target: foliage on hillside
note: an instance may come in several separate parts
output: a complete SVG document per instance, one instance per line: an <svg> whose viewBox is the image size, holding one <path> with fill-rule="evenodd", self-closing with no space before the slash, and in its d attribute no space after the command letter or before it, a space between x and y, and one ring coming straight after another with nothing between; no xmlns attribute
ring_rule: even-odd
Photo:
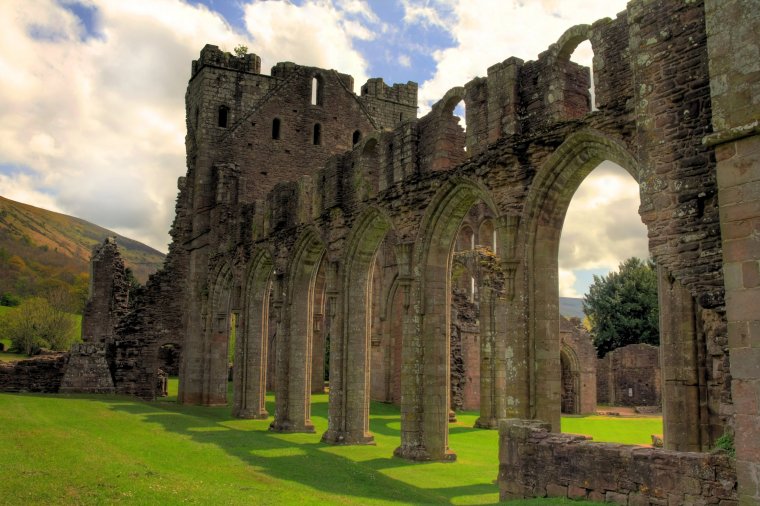
<svg viewBox="0 0 760 506"><path fill-rule="evenodd" d="M659 345L659 312L656 274L654 270L654 264L633 257L620 264L618 272L612 272L606 276L594 276L594 281L583 301L583 306L591 324L594 344L600 357L615 349L629 344L642 343Z"/></svg>
<svg viewBox="0 0 760 506"><path fill-rule="evenodd" d="M80 219L27 205L0 197L0 297L21 298L44 296L54 291L65 289L82 304L86 298L89 280L88 265L93 247L109 236L117 236L117 242L127 264L132 270L137 280L144 283L150 274L159 268L165 255L141 243ZM3 304L14 305L7 300Z"/></svg>

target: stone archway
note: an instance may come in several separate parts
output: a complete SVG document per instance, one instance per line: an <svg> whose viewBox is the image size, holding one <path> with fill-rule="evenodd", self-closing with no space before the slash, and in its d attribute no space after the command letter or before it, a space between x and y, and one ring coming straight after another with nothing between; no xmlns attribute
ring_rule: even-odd
<svg viewBox="0 0 760 506"><path fill-rule="evenodd" d="M635 159L621 143L595 131L588 130L570 135L539 170L532 184L523 213L526 254L528 309L528 356L531 412L530 417L548 421L554 430L560 430L560 408L561 404L559 330L558 254L560 238L565 215L573 195L585 177L604 160L613 161L625 169L638 181L638 165Z"/></svg>
<svg viewBox="0 0 760 506"><path fill-rule="evenodd" d="M405 325L403 342L404 356L402 383L402 445L394 451L396 455L417 460L454 460L456 455L448 448L448 427L450 384L450 338L451 268L455 241L463 218L475 202L482 200L495 212L496 207L486 190L472 181L452 179L433 199L424 218L414 252L414 271L420 273L412 279L410 295L411 307ZM487 327L481 329L482 340L493 343L490 356L481 358L489 361L494 374L481 375L481 418L495 417L503 409L504 385L485 381L495 378L503 378L503 347L505 343L502 329L495 329L495 319L483 318Z"/></svg>
<svg viewBox="0 0 760 506"><path fill-rule="evenodd" d="M269 253L262 250L255 254L246 278L244 308L245 314L241 332L236 341L235 360L236 366L233 371L233 415L242 418L266 418L268 414L265 405L269 325L270 319L269 310L273 268L273 261Z"/></svg>
<svg viewBox="0 0 760 506"><path fill-rule="evenodd" d="M580 387L579 383L580 369L577 357L575 353L569 346L563 345L560 350L561 378L561 413L568 414L578 414L580 411Z"/></svg>
<svg viewBox="0 0 760 506"><path fill-rule="evenodd" d="M325 247L313 229L307 229L298 239L293 249L294 253L288 263L287 272L277 277L275 293L284 294L284 299L280 303L280 314L278 320L278 341L276 359L275 418L269 429L280 432L314 432L314 427L310 419L311 401L311 362L315 283L320 264L325 254Z"/></svg>
<svg viewBox="0 0 760 506"><path fill-rule="evenodd" d="M329 427L322 440L334 443L359 444L369 444L375 440L369 431L371 311L372 301L372 276L377 250L392 226L390 220L375 208L371 208L358 219L348 240L343 275L336 281L340 284L331 304L342 317L332 322L330 369L330 406Z"/></svg>

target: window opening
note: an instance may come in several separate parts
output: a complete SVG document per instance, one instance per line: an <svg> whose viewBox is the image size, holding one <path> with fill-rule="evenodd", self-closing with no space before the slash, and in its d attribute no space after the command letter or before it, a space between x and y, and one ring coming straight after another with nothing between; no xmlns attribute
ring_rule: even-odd
<svg viewBox="0 0 760 506"><path fill-rule="evenodd" d="M281 123L279 118L274 118L272 124L272 139L279 140L280 138L280 123Z"/></svg>
<svg viewBox="0 0 760 506"><path fill-rule="evenodd" d="M316 145L321 145L321 125L318 123L314 125L313 132L313 144Z"/></svg>
<svg viewBox="0 0 760 506"><path fill-rule="evenodd" d="M322 105L323 101L323 86L320 78L316 76L312 78L311 97L311 105Z"/></svg>
<svg viewBox="0 0 760 506"><path fill-rule="evenodd" d="M222 128L226 128L228 123L228 116L229 108L223 105L219 107L218 114L218 126Z"/></svg>
<svg viewBox="0 0 760 506"><path fill-rule="evenodd" d="M352 144L355 145L361 140L361 133L359 130L355 130L352 137Z"/></svg>

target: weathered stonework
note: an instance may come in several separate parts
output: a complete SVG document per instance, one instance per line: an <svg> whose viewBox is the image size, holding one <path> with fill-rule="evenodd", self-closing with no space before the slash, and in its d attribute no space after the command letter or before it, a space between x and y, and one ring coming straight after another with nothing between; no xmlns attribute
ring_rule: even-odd
<svg viewBox="0 0 760 506"><path fill-rule="evenodd" d="M659 347L644 344L633 344L613 350L597 361L597 396L598 402L621 406L659 406L661 402L661 370L659 364Z"/></svg>
<svg viewBox="0 0 760 506"><path fill-rule="evenodd" d="M514 417L545 420L558 430L562 395L560 320L558 308L557 254L564 217L573 194L587 174L605 159L621 165L640 184L641 208L659 275L663 414L667 449L707 451L721 434L735 424L740 497L748 502L760 496L758 433L758 313L757 182L758 176L756 83L757 13L748 0L713 1L635 0L615 18L571 28L533 62L510 58L487 69L489 74L452 89L423 118L416 119L416 84L387 86L373 79L355 96L350 75L283 62L263 76L257 55L236 57L207 45L193 66L186 96L188 172L180 182L167 264L130 303L130 310L117 322L109 352L117 391L148 397L156 396L159 347L171 342L182 347L179 402L206 405L226 404L229 334L235 321L236 341L232 406L237 417L267 417L263 395L272 375L276 402L271 430L312 432L309 394L319 386L323 340L329 338L329 417L324 442L371 444L368 417L370 395L401 402L401 441L394 454L411 459L454 460L448 445L448 418L451 401L452 258L462 225L475 209L485 209L493 231L490 243L499 283L476 286L479 309L481 427L495 427L499 419ZM584 39L592 43L596 110L590 110L589 72L568 59ZM452 112L462 99L466 106L466 132Z"/></svg>
<svg viewBox="0 0 760 506"><path fill-rule="evenodd" d="M626 505L671 505L704 504L737 505L736 474L733 460L725 453L707 453L681 452L638 446L590 442L586 436L551 433L548 424L533 420L511 420L500 421L500 451L499 480L501 500L541 497L565 497L573 499L584 499Z"/></svg>
<svg viewBox="0 0 760 506"><path fill-rule="evenodd" d="M42 355L23 360L10 362L0 362L0 392L25 392L58 393L69 358L67 353L54 353L52 354Z"/></svg>
<svg viewBox="0 0 760 506"><path fill-rule="evenodd" d="M106 348L100 343L83 343L74 345L69 355L69 360L59 388L61 393L115 393L114 384L106 357Z"/></svg>
<svg viewBox="0 0 760 506"><path fill-rule="evenodd" d="M597 388L597 365L596 350L593 345L591 336L583 327L579 318L567 318L560 316L560 356L562 389L561 412L571 414L592 414L596 412L596 408L598 400Z"/></svg>

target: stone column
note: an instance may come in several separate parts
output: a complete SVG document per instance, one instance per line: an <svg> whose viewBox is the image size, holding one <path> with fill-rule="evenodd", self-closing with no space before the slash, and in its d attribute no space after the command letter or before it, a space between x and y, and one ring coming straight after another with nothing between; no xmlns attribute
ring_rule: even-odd
<svg viewBox="0 0 760 506"><path fill-rule="evenodd" d="M760 380L760 103L757 99L760 95L760 10L755 0L705 0L705 7L713 115L713 134L705 140L707 144L715 146L722 245L732 392L735 414L734 424L739 500L742 505L760 504Z"/></svg>
<svg viewBox="0 0 760 506"><path fill-rule="evenodd" d="M486 286L481 286L480 293L480 364L481 368L480 375L480 415L475 423L475 427L489 429L495 429L498 425L496 410L496 392L497 388L496 379L495 321L495 306L494 302L495 294L493 288Z"/></svg>
<svg viewBox="0 0 760 506"><path fill-rule="evenodd" d="M705 344L699 342L696 324L696 305L689 291L670 275L663 266L658 266L658 286L660 317L660 346L662 383L664 443L666 448L681 451L706 451L709 439L706 432L707 426L702 411L701 391L703 387L698 364L702 363L700 350ZM615 400L615 387L610 387L611 402Z"/></svg>
<svg viewBox="0 0 760 506"><path fill-rule="evenodd" d="M343 317L344 313L344 301L339 290L340 283L338 276L337 268L328 265L326 284L326 292L328 312L326 316L330 328L329 389L328 414L328 428L322 437L322 441L335 444L345 444L346 411L345 406L345 364L344 360L345 350Z"/></svg>

